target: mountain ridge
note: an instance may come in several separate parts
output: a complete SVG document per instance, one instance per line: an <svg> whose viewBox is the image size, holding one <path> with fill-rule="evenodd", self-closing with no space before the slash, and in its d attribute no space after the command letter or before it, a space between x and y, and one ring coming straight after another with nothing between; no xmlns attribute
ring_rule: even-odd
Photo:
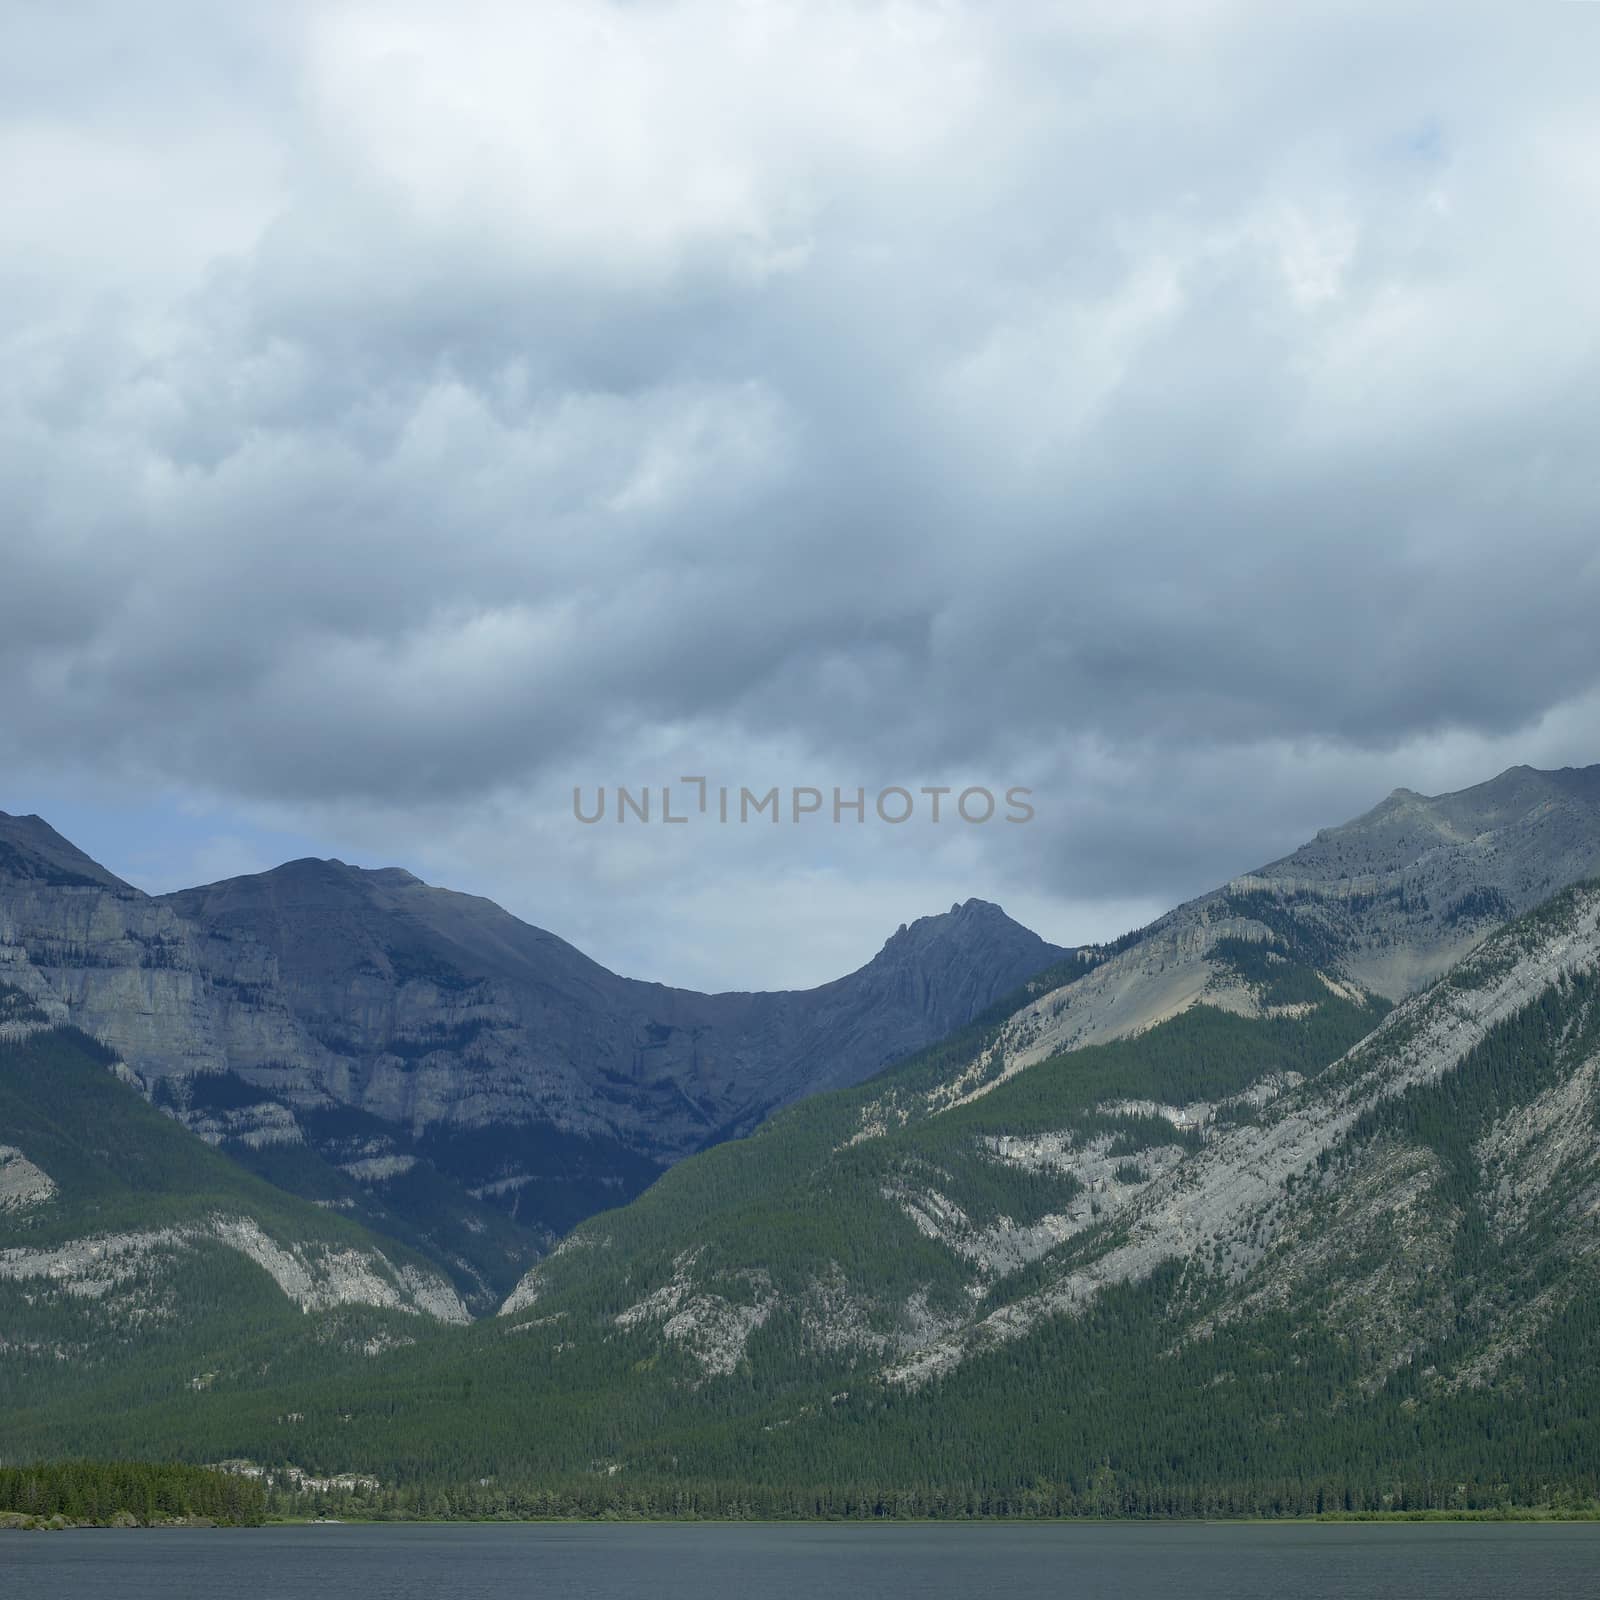
<svg viewBox="0 0 1600 1600"><path fill-rule="evenodd" d="M1226 988L1226 967L1210 958L1218 944L1230 939L1264 940L1292 928L1294 941L1364 989L1393 1003L1424 987L1508 918L1527 910L1567 884L1600 873L1600 765L1551 773L1515 766L1480 785L1430 798L1398 790L1364 814L1338 827L1322 830L1304 846L1167 912L1074 982L1042 995L1028 1013L1019 1015L1002 1047L1016 1071L1063 1049L1125 1037L1164 1021Z"/></svg>
<svg viewBox="0 0 1600 1600"><path fill-rule="evenodd" d="M823 1514L835 1503L932 1515L1026 1505L1032 1514L1186 1514L1592 1503L1600 1493L1600 1056L1600 878L1591 873L1511 910L1587 860L1596 843L1587 778L1513 771L1465 796L1403 797L1107 946L1054 961L946 1037L860 1083L804 1097L736 1137L678 1161L636 1199L585 1218L523 1274L496 1314L457 1328L410 1319L401 1332L214 1359L198 1396L166 1355L129 1374L51 1370L50 1398L13 1414L20 1449L150 1448L175 1440L198 1459L297 1460L308 1470L377 1478L366 1504L393 1509L444 1483L456 1508L560 1503L652 1514L731 1505L772 1515ZM42 1214L73 1199L25 1138L0 1164L0 1186ZM1422 973L1462 939L1471 947L1395 1003L1357 975L1374 956L1409 950ZM12 1009L37 1028L47 1013L22 995Z"/></svg>
<svg viewBox="0 0 1600 1600"><path fill-rule="evenodd" d="M135 1405L116 1375L53 1379L54 1402L14 1412L14 1436L26 1450L183 1439L197 1458L295 1459L317 1474L356 1473L373 1484L351 1503L426 1513L439 1492L464 1514L542 1504L554 1492L594 1512L808 1515L1230 1515L1593 1502L1600 1330L1600 882L1585 881L1504 925L1427 990L1395 1008L1339 993L1282 942L1228 945L1233 978L1259 992L1254 1015L1202 1003L1136 1037L1073 1050L916 1121L853 1138L874 1098L937 1086L961 1070L971 1041L949 1040L870 1083L805 1100L740 1139L686 1160L630 1206L584 1221L500 1316L391 1343L220 1362L202 1395L176 1406L150 1371Z"/></svg>
<svg viewBox="0 0 1600 1600"><path fill-rule="evenodd" d="M643 1189L668 1162L754 1125L776 1105L863 1076L948 1031L1063 953L980 901L913 924L855 973L808 991L706 995L615 975L571 945L481 897L433 887L402 867L366 869L314 858L164 896L148 896L98 866L39 819L1 818L0 971L54 1022L70 1022L111 1046L163 1107L273 1180L435 1254L479 1310L493 1308L535 1255L581 1216Z"/></svg>

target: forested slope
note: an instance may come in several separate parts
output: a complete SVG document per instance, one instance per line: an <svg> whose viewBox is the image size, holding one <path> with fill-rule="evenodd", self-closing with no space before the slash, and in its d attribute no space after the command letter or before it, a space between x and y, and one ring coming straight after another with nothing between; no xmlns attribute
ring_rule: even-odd
<svg viewBox="0 0 1600 1600"><path fill-rule="evenodd" d="M375 1502L439 1510L761 1510L777 1514L1298 1511L1395 1505L1574 1504L1595 1497L1600 1441L1600 1320L1596 1315L1597 1075L1600 1071L1600 889L1585 885L1504 928L1424 994L1392 1011L1278 936L1221 947L1215 999L1135 1036L1010 1070L992 1054L1008 1009L867 1085L795 1106L754 1135L683 1163L633 1206L590 1220L526 1280L505 1315L356 1360L272 1361L225 1351L205 1391L149 1390L143 1406L117 1418L68 1397L17 1416L17 1436L36 1449L184 1451L375 1474Z"/></svg>

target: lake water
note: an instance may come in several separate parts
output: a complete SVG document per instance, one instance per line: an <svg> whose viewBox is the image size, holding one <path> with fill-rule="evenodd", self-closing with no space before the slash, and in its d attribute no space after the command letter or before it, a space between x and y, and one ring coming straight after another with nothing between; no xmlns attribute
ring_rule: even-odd
<svg viewBox="0 0 1600 1600"><path fill-rule="evenodd" d="M247 1600L506 1600L545 1596L555 1600L744 1600L956 1600L997 1594L1007 1600L1064 1597L1107 1600L1390 1600L1399 1596L1440 1600L1590 1600L1600 1593L1600 1525L1124 1525L1031 1526L465 1525L316 1526L239 1530L161 1530L0 1533L0 1596L12 1600L201 1600L240 1595Z"/></svg>

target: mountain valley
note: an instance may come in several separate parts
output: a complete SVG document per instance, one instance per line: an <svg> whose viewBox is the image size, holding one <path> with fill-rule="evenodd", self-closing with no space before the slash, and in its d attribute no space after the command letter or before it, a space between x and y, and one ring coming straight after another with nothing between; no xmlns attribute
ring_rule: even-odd
<svg viewBox="0 0 1600 1600"><path fill-rule="evenodd" d="M446 984L404 966L408 949L441 960L447 909L392 916L417 942L372 946L321 886L313 919L282 879L116 904L151 938L235 947L236 964L99 966L11 939L0 1033L0 1367L14 1453L157 1451L371 1476L367 1506L513 1514L556 1504L667 1514L741 1507L770 1514L1263 1513L1594 1502L1600 1352L1600 772L1513 770L1478 788L1431 799L1400 790L1368 814L1108 945L1044 955L996 1000L972 985L920 1011L949 1020L942 1036L873 1073L825 1061L751 1129L681 1157L627 1204L578 1218L488 1305L470 1303L428 1254L327 1192L315 1205L244 1170L275 1149L324 1161L327 1183L359 1184L361 1130L267 1137L336 1116L435 1127L417 1107L449 1081L439 1059L389 1120L359 1103L368 1083L401 1081L388 1063L363 1078L353 1037L335 1072L261 1098L271 1058L164 1074L131 1060L149 1023L129 1015L116 1042L83 1026L122 993L199 993L256 962L276 987L250 1028L372 1029ZM91 881L8 890L7 915L57 889L84 907L82 948L99 949L109 885L60 849L50 870ZM164 1187L128 1181L116 1129L125 1117L133 1148L162 1134ZM455 970L489 974L502 955L456 932ZM361 903L410 904L421 888L380 873ZM248 1331L230 1320L221 1284L252 1279ZM915 964L898 954L873 980L900 995ZM194 1320L169 1315L182 1272L194 1273ZM932 918L895 937L929 946L953 924ZM997 910L971 902L950 915L999 928ZM506 1092L502 1069L484 1063L483 1104ZM205 1044L241 1037L223 1006ZM435 1167L470 1197L472 1171Z"/></svg>

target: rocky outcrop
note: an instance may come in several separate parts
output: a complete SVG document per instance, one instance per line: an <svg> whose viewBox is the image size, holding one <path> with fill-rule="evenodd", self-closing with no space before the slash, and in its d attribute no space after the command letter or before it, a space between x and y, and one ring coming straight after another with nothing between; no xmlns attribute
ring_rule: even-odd
<svg viewBox="0 0 1600 1600"><path fill-rule="evenodd" d="M0 1212L22 1213L48 1200L57 1192L55 1184L44 1171L27 1158L20 1149L10 1145L0 1144Z"/></svg>
<svg viewBox="0 0 1600 1600"><path fill-rule="evenodd" d="M217 1214L200 1223L89 1236L42 1248L12 1247L0 1249L0 1280L38 1280L78 1300L104 1300L120 1295L134 1296L147 1316L152 1313L150 1284L163 1260L213 1241L234 1250L262 1268L294 1304L307 1313L345 1305L364 1305L428 1316L443 1323L465 1324L469 1319L464 1305L444 1278L406 1263L397 1267L381 1251L313 1242L281 1243L269 1236L253 1218Z"/></svg>
<svg viewBox="0 0 1600 1600"><path fill-rule="evenodd" d="M261 1266L289 1298L307 1312L348 1304L361 1304L424 1314L446 1323L464 1324L470 1319L461 1300L443 1277L408 1265L397 1267L380 1252L351 1247L298 1243L284 1247L269 1237L253 1219L217 1217L211 1222L214 1236Z"/></svg>

